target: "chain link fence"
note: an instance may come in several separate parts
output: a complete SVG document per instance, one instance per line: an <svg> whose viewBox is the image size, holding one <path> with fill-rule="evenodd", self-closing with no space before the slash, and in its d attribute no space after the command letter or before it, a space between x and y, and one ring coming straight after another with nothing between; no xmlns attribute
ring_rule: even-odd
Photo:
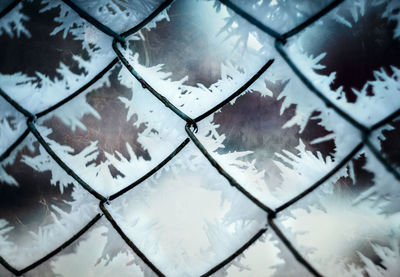
<svg viewBox="0 0 400 277"><path fill-rule="evenodd" d="M126 243L158 276L165 276L152 262L152 257L147 257L122 230L107 209L109 203L137 186L154 174L178 154L191 140L208 160L213 167L234 187L265 212L268 222L268 226L259 230L252 238L228 257L201 276L210 276L228 264L241 254L270 228L276 234L297 260L303 266L314 276L323 276L323 272L317 271L314 267L296 248L275 223L276 216L283 211L315 190L348 163L365 146L369 148L374 155L391 174L400 182L400 175L382 155L370 141L371 133L388 123L400 115L400 109L370 127L366 127L355 119L346 111L340 108L323 94L302 72L290 58L283 47L290 38L298 34L342 4L345 0L338 0L334 1L299 25L287 32L282 34L278 33L255 18L234 3L228 0L220 0L223 4L270 36L275 40L275 47L281 56L309 90L323 101L325 105L333 110L362 133L363 141L359 144L341 161L328 173L301 193L277 208L268 207L249 192L227 172L223 168L206 149L196 136L198 130L197 123L218 110L243 93L273 64L274 60L270 60L250 79L229 97L203 114L195 118L191 118L158 92L140 75L119 50L118 45L125 47L126 42L125 38L141 30L158 15L170 6L173 0L165 1L145 19L136 26L125 32L118 34L97 20L70 0L62 1L98 29L113 38L113 47L116 56L114 60L92 79L82 87L63 100L41 112L33 114L17 103L7 92L0 89L1 96L26 117L27 129L5 152L1 154L0 161L6 159L10 154L31 132L51 157L88 192L98 199L102 213L97 215L81 230L63 244L44 257L23 269L17 270L7 262L7 257L0 257L0 264L18 277L45 262L71 244L92 227L100 218L105 217ZM134 183L106 198L95 190L64 163L52 149L35 126L35 121L78 96L107 73L119 60L140 83L145 88L174 113L186 122L185 131L189 137L173 152L158 165ZM22 1L18 0L13 2L0 13L0 18L9 12Z"/></svg>

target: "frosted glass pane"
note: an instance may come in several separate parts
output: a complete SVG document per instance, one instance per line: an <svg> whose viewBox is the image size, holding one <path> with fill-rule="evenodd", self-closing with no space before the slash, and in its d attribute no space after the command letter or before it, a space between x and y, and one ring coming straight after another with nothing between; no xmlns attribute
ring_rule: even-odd
<svg viewBox="0 0 400 277"><path fill-rule="evenodd" d="M238 97L207 118L199 123L199 131L196 135L205 147L227 172L256 197L270 207L277 207L294 197L319 180L340 162L361 141L359 132L324 104L305 87L282 60L277 59L267 72L249 88L248 92Z"/></svg>
<svg viewBox="0 0 400 277"><path fill-rule="evenodd" d="M400 257L399 249L400 235L399 231L400 217L400 184L391 174L387 172L368 150L363 150L346 166L316 191L294 204L279 216L279 224L283 229L285 234L298 250L322 273L326 276L395 276L400 272L398 261Z"/></svg>
<svg viewBox="0 0 400 277"><path fill-rule="evenodd" d="M198 276L206 272L231 254L246 242L266 224L266 216L263 211L256 206L230 185L208 162L191 142L180 153L155 175L126 194L115 200L107 207L115 220L126 234L149 259L167 276Z"/></svg>
<svg viewBox="0 0 400 277"><path fill-rule="evenodd" d="M0 255L10 264L18 269L23 268L38 260L66 241L87 224L96 215L97 204L94 198L85 191L68 175L60 168L34 139L30 134L10 157L0 163Z"/></svg>
<svg viewBox="0 0 400 277"><path fill-rule="evenodd" d="M393 166L400 172L400 117L397 117L385 125L374 132L371 137L371 141L380 152L391 164Z"/></svg>
<svg viewBox="0 0 400 277"><path fill-rule="evenodd" d="M24 116L20 113L14 108L6 101L0 97L0 155L4 153L18 138L23 133L26 128L26 124L25 121Z"/></svg>
<svg viewBox="0 0 400 277"><path fill-rule="evenodd" d="M155 10L155 9L159 7L163 0L72 0L75 4L88 13L104 25L112 29L114 32L121 33L133 27L139 23Z"/></svg>
<svg viewBox="0 0 400 277"><path fill-rule="evenodd" d="M398 39L399 31L396 9L400 8L399 1L346 1L339 8L333 11L294 38L289 40L286 49L291 57L305 75L332 101L341 108L366 126L370 126L400 108L400 101L397 101L400 93L399 79L400 75L400 43Z"/></svg>
<svg viewBox="0 0 400 277"><path fill-rule="evenodd" d="M261 22L279 33L283 33L286 32L300 24L318 12L334 0L259 0L232 0L231 2L242 9ZM240 20L239 16L236 15L236 20Z"/></svg>
<svg viewBox="0 0 400 277"><path fill-rule="evenodd" d="M240 31L250 24L243 22L232 31L231 27L225 28L225 18L229 15L226 8L216 9L212 2L204 1L192 1L178 0L173 3L169 9L167 18L156 23L150 23L152 30L144 29L139 33L129 37L129 42L127 50L119 49L138 73L157 91L164 96L177 107L190 116L195 117L216 105L230 95L247 81L274 55L273 41L265 34L255 31L243 37L238 37L233 31Z"/></svg>
<svg viewBox="0 0 400 277"><path fill-rule="evenodd" d="M86 83L105 67L115 57L111 48L112 39L96 29L60 1L56 0L29 1L24 0L0 20L0 73L0 84L2 89L11 97L31 112L36 113L43 110L61 100L75 91Z"/></svg>
<svg viewBox="0 0 400 277"><path fill-rule="evenodd" d="M240 255L226 266L211 276L217 277L230 276L228 277L247 276L263 276L267 277L292 276L298 276L305 277L312 276L303 266L299 264L285 246L283 245L272 231L269 230L263 235Z"/></svg>
<svg viewBox="0 0 400 277"><path fill-rule="evenodd" d="M156 166L180 145L186 137L184 129L185 122L168 109L136 81L125 68L117 64L102 78L82 94L75 98L38 121L38 129L59 157L84 180L97 191L106 196L113 194L134 182Z"/></svg>
<svg viewBox="0 0 400 277"><path fill-rule="evenodd" d="M30 277L71 277L75 276L96 277L108 277L112 276L131 277L147 277L156 276L133 252L125 243L118 234L104 218L99 221L77 240L58 254L40 266L23 276Z"/></svg>

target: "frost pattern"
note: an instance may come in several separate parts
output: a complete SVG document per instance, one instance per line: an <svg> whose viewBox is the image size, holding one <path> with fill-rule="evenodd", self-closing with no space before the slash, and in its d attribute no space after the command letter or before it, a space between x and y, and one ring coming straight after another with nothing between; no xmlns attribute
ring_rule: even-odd
<svg viewBox="0 0 400 277"><path fill-rule="evenodd" d="M25 122L23 115L18 112L9 104L4 100L0 98L0 155L12 144L14 143L17 138L21 135L26 128Z"/></svg>
<svg viewBox="0 0 400 277"><path fill-rule="evenodd" d="M386 18L391 21L396 21L397 25L395 30L394 33L394 37L395 39L399 37L400 35L400 14L396 11L400 8L400 4L398 1L394 0L389 1L385 0L375 0L375 4L378 5L383 4L387 4L385 12L382 15L382 17Z"/></svg>
<svg viewBox="0 0 400 277"><path fill-rule="evenodd" d="M234 0L233 3L234 3L248 12L254 17L258 19L271 28L278 32L283 33L287 31L306 20L318 11L333 1L330 0L316 0L312 1L308 0L290 0L292 1L282 0ZM243 20L240 16L232 12L230 12L231 17L229 21L227 21L227 25ZM219 1L215 1L215 6L220 7L221 3Z"/></svg>
<svg viewBox="0 0 400 277"><path fill-rule="evenodd" d="M310 56L303 52L300 45L292 43L287 47L291 57L302 69L304 74L313 81L314 85L323 92L330 100L338 105L342 109L346 111L351 111L352 116L365 125L370 126L392 113L399 109L400 105L397 101L392 101L400 94L400 86L398 81L400 76L400 69L394 66L391 67L393 73L389 74L382 69L373 72L375 79L371 81L367 81L361 90L351 89L357 96L357 105L348 102L344 96L343 86L336 90L332 90L331 85L335 80L335 71L328 76L319 74L314 71L325 67L320 63L327 53L323 53L317 57ZM374 96L367 95L367 89L371 86ZM365 113L366 110L374 112Z"/></svg>
<svg viewBox="0 0 400 277"><path fill-rule="evenodd" d="M290 40L286 47L286 50L290 57L301 70L304 75L329 99L343 110L348 112L358 121L366 126L370 126L399 109L400 105L398 101L392 101L399 96L400 89L398 80L400 72L398 67L393 65L390 68L392 72L387 72L382 68L373 71L374 78L365 82L361 90L351 89L357 97L356 103L351 103L347 101L342 85L334 91L331 86L336 80L336 72L332 72L328 75L324 75L317 72L317 71L325 68L324 63L324 59L329 53L324 52L315 57L307 53L304 49L303 43L307 43L306 37L301 34ZM387 17L386 14L399 3L395 1L373 1L368 5L366 0L359 0L357 1L349 1L344 5L339 7L332 15L334 19L348 27L351 30L361 17L365 16L369 9L373 9L380 5L386 4L386 11L382 17ZM393 35L393 39L396 39L398 30ZM312 28L304 32L313 32ZM319 24L324 24L323 19ZM351 16L347 16L349 12Z"/></svg>
<svg viewBox="0 0 400 277"><path fill-rule="evenodd" d="M102 78L83 94L75 98L52 113L40 120L39 130L51 147L63 160L67 165L81 176L88 184L92 184L95 189L105 195L110 195L129 185L149 171L170 154L184 139L184 124L178 117L167 110L149 93L139 83L125 68L114 68L118 73L118 82L131 91L131 98L122 97L118 98L125 106L127 110L127 122L134 116L136 120L133 124L138 127L145 123L147 127L138 136L138 143L149 152L151 159L147 160L137 155L133 150L133 145L127 144L128 158L118 152L114 153L105 153L106 160L98 164L93 163L99 156L98 141L91 141L90 145L78 153L74 153L74 149L67 145L62 145L50 137L54 130L44 126L45 121L53 115L62 120L64 124L74 131L78 128L86 131L87 127L80 121L84 115L92 115L102 122L100 114L88 103L87 95L104 86L110 87L109 73ZM116 168L121 174L117 176L113 176L110 170L110 166ZM162 149L158 147L155 145L162 145ZM154 114L159 114L156 118Z"/></svg>
<svg viewBox="0 0 400 277"><path fill-rule="evenodd" d="M246 82L271 58L274 52L271 39L260 32L253 32L245 37L246 51L238 46L237 38L230 34L230 28L224 28L217 32L214 27L203 21L199 23L204 30L202 39L206 40L211 38L220 42L216 47L218 51L224 53L217 57L223 60L217 67L220 68L221 74L216 82L208 86L199 82L195 85L188 85L188 75L176 81L175 72L169 72L165 70L166 65L160 63L153 66L145 66L139 62L139 56L138 52L133 50L138 41L145 42L146 38L139 34L135 36L129 37L129 47L126 49L119 48L124 56L138 73L157 91L167 98L173 104L178 107L189 116L195 117L215 106L228 97ZM204 10L208 13L204 16L210 16L215 17L216 24L223 24L225 16L229 15L225 7L216 13L213 9L210 12L211 3L204 3L200 1L194 3L192 8ZM157 31L157 25L154 21L148 26L154 26ZM168 23L167 28L172 28L173 23ZM190 57L185 58L185 62L190 63ZM190 48L196 48L196 45L186 45ZM262 42L269 42L264 48ZM175 20L166 18L166 21ZM161 43L168 43L168 41L164 41ZM176 1L178 2L185 3L184 1ZM180 13L176 16L183 16ZM250 25L244 22L243 25Z"/></svg>
<svg viewBox="0 0 400 277"><path fill-rule="evenodd" d="M96 29L68 7L60 1L46 1L44 0L40 3L47 5L39 13L45 13L53 9L59 8L61 13L53 20L61 25L57 26L50 35L51 36L63 31L64 40L68 34L72 35L73 39L82 42L82 49L87 51L91 61L84 60L79 56L73 56L73 60L78 63L78 67L84 70L84 73L78 74L72 72L68 66L61 62L56 70L63 78L56 77L53 79L37 71L35 76L29 76L21 72L13 74L0 74L1 88L9 95L27 109L34 113L39 112L63 99L70 94L79 88L88 80L94 77L100 69L106 66L113 58L110 38ZM28 4L30 2L22 2L8 16L12 16L12 13L18 12L24 3ZM23 18L29 23L28 19L25 15ZM17 31L17 35L22 31ZM20 27L20 24L15 25Z"/></svg>
<svg viewBox="0 0 400 277"><path fill-rule="evenodd" d="M163 2L159 0L103 0L97 1L75 0L75 4L88 12L105 25L117 32L123 32L134 26L146 17ZM164 11L161 16L166 14Z"/></svg>
<svg viewBox="0 0 400 277"><path fill-rule="evenodd" d="M202 273L217 261L223 260L265 224L265 215L234 189L212 167L191 143L183 152L134 191L114 201L109 207L114 217L128 235L163 272L175 274ZM302 244L299 248L321 267L329 268L331 276L394 276L398 273L400 208L398 183L376 160L369 158L365 168L374 173L375 184L350 201L336 197L332 183L343 177L355 179L354 169L351 165L341 170L316 193L283 216L282 225L292 232L292 240ZM311 117L321 120L320 124L330 132L327 136L315 139L311 144L335 140L335 155L326 157L307 150L303 141L298 140L297 155L285 149L275 155L275 164L279 168L284 185L272 191L262 178L264 171L256 169L254 161L245 161L250 151L218 153L224 146L225 135L217 132L218 126L212 123L214 114L203 121L198 136L206 147L231 175L242 184L253 183L255 187L245 187L254 195L274 206L296 195L335 166L359 141L359 134L347 123L310 93L279 57L273 67L246 92L261 91L264 97L274 96L266 86L267 82L288 82L278 97L282 102L281 114L294 105L296 113L282 128L298 127L302 133ZM97 165L92 162L99 156L98 141L93 141L79 153L73 153L74 149L49 138L54 131L39 123L38 130L61 159L99 192L109 196L143 175L180 143L184 123L176 115L158 112L165 108L123 68L118 73L119 82L132 91L131 97L118 97L127 110L127 121L135 117L134 126L147 125L137 140L142 147L151 152L151 163L136 155L131 145L127 144L128 158L120 153L106 153L107 161ZM209 87L199 84L192 86L187 84L187 77L172 82L173 72L167 72L162 64L149 67L139 64L139 55L130 49L121 50L137 71L153 86L177 106L190 115L198 115L227 97L244 83L267 59L276 55L271 39L258 33L242 19L216 2L215 6L226 18L226 24L220 31L234 54L221 65L221 78ZM0 76L2 88L22 105L33 112L38 112L62 99L80 87L112 58L111 39L100 32L59 1L42 0L46 4L41 13L57 8L61 10L55 21L61 24L50 34L71 35L82 43L82 49L89 53L90 62L78 56L72 57L85 72L77 75L62 62L56 70L63 78L52 79L38 71L34 77L21 73ZM22 247L10 241L9 236L13 229L6 220L0 219L0 254L15 262L15 267L23 267L49 252L68 238L94 215L97 203L58 166L41 146L37 157L22 157L22 162L38 172L51 172L51 184L63 191L69 183L74 183L73 200L67 203L72 209L68 213L56 206L51 207L52 223L29 235L32 240ZM324 53L316 57L307 55L295 41L287 48L294 59L305 68L305 74L344 109L353 112L360 122L370 125L399 108L398 100L400 69L392 65L392 74L381 69L374 72L375 79L367 82L362 90L354 91L358 97L357 106L344 101L342 88L332 92L330 86L335 80L335 73L325 76L314 72L323 68ZM90 236L77 243L72 253L63 252L49 262L54 274L70 274L70 263L80 264L80 274L110 275L117 268L121 276L134 272L140 276L153 274L126 246L123 250L117 247L115 231L107 224L91 231ZM297 263L289 260L287 251L268 234L235 260L217 274L266 274L266 267L258 268L261 248L266 248L273 258L268 268L270 275L286 272L281 266ZM134 5L122 0L77 1L78 4L111 26L118 26L122 31L145 16L158 5L158 1L137 1ZM251 9L274 23L286 22L277 27L287 28L312 14L309 1L302 1L301 5L276 0L270 1L252 1ZM111 87L109 72L85 93L59 108L52 114L73 131L88 129L81 119L88 114L101 121L101 114L86 100L86 95L103 86ZM0 102L0 147L6 148L22 131L22 116ZM22 3L0 21L0 35L31 37L26 25L30 18L21 13ZM351 19L338 12L334 14L335 19L351 29L364 14L367 1L357 0L347 6ZM374 5L387 4L383 17L398 23L393 38L400 36L398 2L375 0ZM13 163L19 150L26 145L32 152L34 140L31 135L2 163L2 167ZM375 239L367 244L372 252L353 251L362 236ZM19 186L16 180L0 167L0 180L11 186ZM166 11L145 27L148 31L156 27L159 20L171 20ZM346 237L325 238L332 230L340 230ZM131 37L131 43L144 38L140 31ZM111 175L111 164L125 177ZM385 269L373 262L371 255L377 255ZM382 97L367 96L367 86L371 86L374 94ZM28 275L42 276L39 268ZM316 225L324 227L322 231L309 229ZM95 250L98 258L85 254ZM328 1L318 1L319 6Z"/></svg>
<svg viewBox="0 0 400 277"><path fill-rule="evenodd" d="M65 203L70 207L70 211L65 211L55 205L51 206L49 211L52 223L40 226L37 231L30 231L24 235L23 243L19 243L9 240L10 233L13 231L14 227L10 226L6 220L0 219L0 255L12 261L12 265L18 268L22 268L34 262L47 254L63 243L85 225L95 214L97 206L95 199L91 196L58 166L54 162L50 156L40 147L39 154L33 158L25 156L22 157L21 161L31 167L37 172L42 172L51 171L51 185L58 186L62 193L64 189L68 184L74 184L72 194L72 200ZM1 180L9 183L18 187L20 184L16 183L15 179L9 176L10 179ZM1 173L5 172L2 168ZM6 160L2 165L6 162L11 162Z"/></svg>
<svg viewBox="0 0 400 277"><path fill-rule="evenodd" d="M315 139L311 144L316 144L334 139L335 143L335 149L334 160L329 156L324 158L320 153L314 154L305 148L304 143L299 139L296 149L298 153L294 154L283 147L280 152L275 153L274 162L279 169L283 180L277 188L275 184L267 183L263 176L270 169L258 170L255 166L256 160L244 161L243 157L253 153L252 151L233 152L224 154L219 153L225 146L226 135L216 131L219 126L213 123L215 113L200 123L198 136L204 146L224 168L232 176L250 192L269 206L276 207L284 203L303 191L327 173L351 151L361 139L356 137L357 131L330 109L324 108L322 102L308 91L297 77L293 76L285 65L277 59L270 69L255 83L250 87L248 91L260 91L264 97L272 97L272 92L266 88L266 81L275 82L289 80L284 89L277 98L283 100L281 114L295 103L296 107L296 114L285 123L282 129L294 126L299 126L301 134L310 118L321 119L320 125L333 132L326 136ZM315 111L321 112L318 116L312 116ZM235 100L230 103L234 106Z"/></svg>
<svg viewBox="0 0 400 277"><path fill-rule="evenodd" d="M189 144L173 160L142 184L127 194L113 201L110 208L112 215L124 231L154 263L164 274L173 276L198 275L203 273L217 261L221 261L248 239L266 222L263 212L232 188L226 180L221 177L196 148L193 144Z"/></svg>
<svg viewBox="0 0 400 277"><path fill-rule="evenodd" d="M398 258L400 214L396 203L399 201L398 182L389 174L382 167L378 161L374 159L368 151L362 151L358 156L362 153L367 157L365 169L374 173L374 185L355 196L351 196L350 192L345 188L341 192L339 187L341 178L348 177L353 178L351 167L342 169L316 192L308 196L299 203L290 208L286 214L281 216L280 221L287 231L291 239L296 242L296 246L311 259L312 263L330 276L362 276L366 273L375 273L370 276L396 276L391 274L397 272L397 265L393 265L393 259ZM373 261L374 254L389 266L385 271Z"/></svg>
<svg viewBox="0 0 400 277"><path fill-rule="evenodd" d="M119 276L127 277L132 276L155 276L153 272L127 247L125 243L106 221L102 219L91 228L86 234L73 244L66 249L70 251L62 252L43 265L34 270L30 273L29 277L38 277L49 273L48 267L50 267L52 273L56 276L71 276L75 275L82 276L100 276L102 277L111 276L117 272ZM91 256L86 254L91 252Z"/></svg>
<svg viewBox="0 0 400 277"><path fill-rule="evenodd" d="M23 8L22 3L19 3L14 9L4 16L0 22L0 36L6 34L10 37L12 38L15 36L19 38L22 34L28 37L31 37L31 35L27 28L23 25L30 19L27 16L22 13L21 12L22 6Z"/></svg>

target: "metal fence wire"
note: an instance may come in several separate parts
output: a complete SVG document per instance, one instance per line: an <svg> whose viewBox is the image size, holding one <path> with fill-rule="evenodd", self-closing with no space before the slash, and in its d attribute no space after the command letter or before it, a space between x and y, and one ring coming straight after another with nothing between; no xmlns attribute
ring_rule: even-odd
<svg viewBox="0 0 400 277"><path fill-rule="evenodd" d="M139 74L118 49L118 44L125 46L125 38L130 35L139 31L159 14L171 5L174 0L168 0L164 2L146 18L136 26L123 33L118 34L97 20L70 0L61 0L67 5L102 32L113 38L113 48L117 57L91 80L82 87L61 101L47 109L36 114L32 114L16 102L4 91L0 89L0 95L26 117L27 129L0 157L0 161L4 160L23 140L31 132L54 160L59 165L86 190L99 200L99 206L102 212L96 216L82 229L72 237L50 253L23 269L17 270L6 261L6 257L0 257L0 264L17 276L24 274L48 260L72 243L87 231L101 218L105 217L129 247L159 276L165 276L151 261L151 257L147 257L127 236L118 225L107 209L109 203L140 184L160 169L185 147L191 140L208 160L229 183L264 211L268 219L268 226L260 230L247 242L224 260L217 264L201 276L209 276L230 263L265 233L268 227L272 229L282 242L290 251L299 263L303 266L314 276L323 276L299 252L285 236L275 223L274 220L278 214L315 190L351 160L362 147L366 146L381 163L396 179L400 181L400 175L394 168L380 153L370 141L370 134L375 130L381 127L400 115L400 109L370 127L366 127L332 102L307 78L289 57L283 47L288 39L302 31L337 7L346 0L338 0L334 1L299 25L284 34L280 34L265 25L229 0L219 0L226 6L270 36L275 39L275 48L290 67L312 93L319 97L327 107L331 108L361 132L363 140L341 161L328 173L307 189L282 205L275 209L270 208L257 199L224 170L195 136L198 128L197 123L213 113L247 90L272 64L274 60L269 60L256 74L229 97L211 109L196 118L192 119L159 93L143 78ZM187 123L185 128L188 138L172 153L159 164L145 175L132 184L107 198L98 193L63 162L45 141L35 125L36 120L68 102L83 92L111 69L119 60L141 84L145 88L167 107ZM19 4L22 0L18 0L13 2L0 13L0 19Z"/></svg>

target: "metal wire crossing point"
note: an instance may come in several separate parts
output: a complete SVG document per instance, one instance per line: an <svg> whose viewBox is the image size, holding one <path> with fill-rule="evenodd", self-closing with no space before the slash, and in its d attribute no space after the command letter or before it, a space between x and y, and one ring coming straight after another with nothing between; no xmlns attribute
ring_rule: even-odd
<svg viewBox="0 0 400 277"><path fill-rule="evenodd" d="M334 1L314 15L296 27L283 34L278 33L255 18L235 4L228 0L221 0L222 3L275 40L275 48L281 56L309 90L323 101L327 106L335 111L345 120L359 130L362 134L363 141L359 144L341 161L329 172L314 184L276 209L267 206L251 194L216 161L196 136L199 122L220 109L231 101L245 92L262 74L268 70L275 61L271 59L265 62L255 75L227 98L206 112L193 119L173 104L140 75L119 50L119 46L126 47L126 42L125 38L141 30L158 15L170 6L173 0L165 1L144 20L129 30L119 34L101 23L70 0L62 0L66 4L100 31L113 38L112 46L115 52L116 56L107 66L92 79L82 87L54 105L36 114L31 113L13 100L12 95L0 89L0 95L26 117L27 129L0 157L0 161L5 160L10 154L31 132L45 150L64 171L73 178L87 191L99 200L99 206L102 213L97 215L83 228L68 240L50 253L23 269L17 270L7 262L7 257L0 257L0 264L19 277L48 260L72 243L91 228L100 218L106 218L133 252L159 276L166 276L152 262L152 257L147 257L126 235L114 219L107 208L111 202L140 184L164 166L192 141L207 159L212 166L235 188L256 205L264 211L268 221L268 226L262 228L246 243L225 259L206 272L201 276L209 276L228 264L240 255L268 230L272 230L293 255L298 262L314 276L322 276L306 258L302 256L296 248L275 223L276 215L283 211L315 190L342 168L364 147L368 147L375 156L389 172L393 174L396 179L400 181L400 175L393 167L381 154L370 141L371 132L383 126L400 115L400 110L388 116L371 127L367 127L351 116L348 112L343 110L325 96L302 72L290 58L283 47L290 38L301 32L339 6L344 0ZM67 103L82 93L93 84L100 79L120 61L139 82L145 88L168 108L187 123L185 130L188 136L175 150L159 164L132 184L106 198L78 176L52 149L35 126L35 121ZM0 19L8 13L22 1L18 0L11 3L7 8L0 12Z"/></svg>

